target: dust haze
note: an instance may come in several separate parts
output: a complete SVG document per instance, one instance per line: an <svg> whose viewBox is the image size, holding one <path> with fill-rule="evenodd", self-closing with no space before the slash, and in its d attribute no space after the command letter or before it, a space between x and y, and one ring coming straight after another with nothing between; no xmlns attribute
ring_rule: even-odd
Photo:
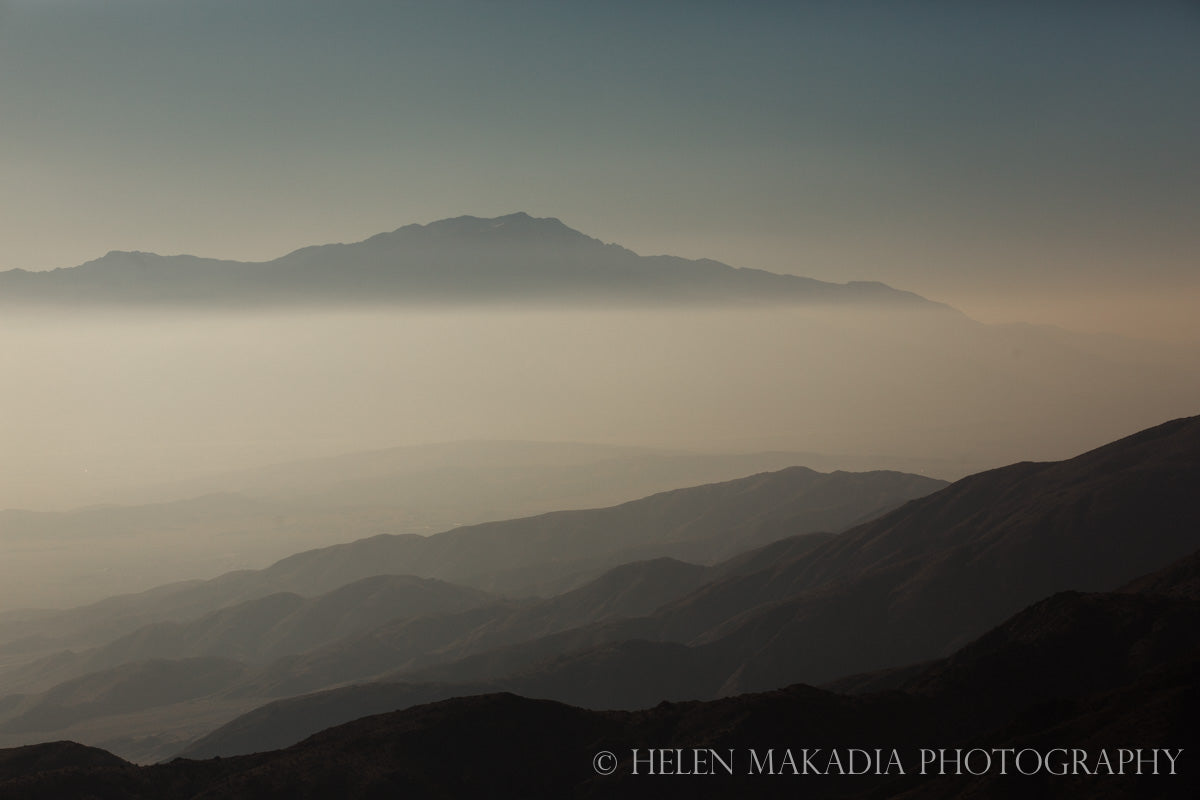
<svg viewBox="0 0 1200 800"><path fill-rule="evenodd" d="M457 307L425 310L226 312L87 311L8 314L0 323L5 390L0 421L5 449L0 486L0 508L59 512L98 504L185 501L208 490L246 494L234 472L284 462L406 445L483 440L584 443L706 453L802 452L816 469L906 469L946 480L1016 460L1064 458L1159 420L1194 412L1200 392L1191 353L1043 328L980 325L952 311L759 307L730 310ZM264 563L304 548L376 533L412 530L399 501L386 508L375 498L370 510L336 515L328 508L280 524L280 507L220 511L238 524L217 524L210 508L189 524L96 527L37 538L28 516L3 516L7 602L51 605ZM52 568L71 596L58 598L39 570ZM428 527L466 522L449 516L423 520ZM617 502L639 495L631 494L581 498ZM437 494L436 481L426 475L425 494Z"/></svg>
<svg viewBox="0 0 1200 800"><path fill-rule="evenodd" d="M1147 353L1105 353L1105 340L978 325L950 313L766 309L736 311L511 309L229 314L132 312L8 315L3 324L5 470L0 508L62 509L111 500L115 490L201 473L395 445L474 439L573 441L715 450L792 449L944 459L966 471L1018 457L1059 458L1112 434L1189 407L1198 382L1152 361Z"/></svg>

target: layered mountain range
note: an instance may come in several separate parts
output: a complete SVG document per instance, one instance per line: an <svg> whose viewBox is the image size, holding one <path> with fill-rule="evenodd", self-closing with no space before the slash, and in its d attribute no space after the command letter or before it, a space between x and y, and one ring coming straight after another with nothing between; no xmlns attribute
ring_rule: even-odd
<svg viewBox="0 0 1200 800"><path fill-rule="evenodd" d="M179 305L234 307L273 305L372 305L401 303L580 302L719 304L861 303L946 309L917 296L876 282L829 283L813 279L734 267L711 260L692 260L669 256L641 256L616 244L607 244L567 227L560 220L517 213L491 219L464 216L421 225L410 225L355 243L305 247L268 262L241 262L184 255L164 256L151 253L115 251L76 267L40 272L12 270L0 274L0 304Z"/></svg>
<svg viewBox="0 0 1200 800"><path fill-rule="evenodd" d="M1179 420L1059 464L1022 465L977 476L913 502L876 520L797 553L798 539L785 540L717 566L716 587L749 578L769 595L768 577L790 575L801 562L812 572L843 570L830 595L851 590L902 604L908 593L858 582L899 557L882 542L908 540L905 556L926 563L900 584L928 584L928 576L972 559L945 555L959 547L994 556L1014 595L1039 592L1038 579L1023 587L1003 565L1005 552L1084 563L1058 582L1101 585L1104 591L1054 590L978 632L931 660L846 676L821 688L800 684L706 700L648 703L639 711L594 710L466 685L370 684L267 706L239 723L245 755L138 767L95 748L60 742L0 751L0 794L33 798L75 796L85 791L116 798L380 796L399 792L437 796L794 796L798 786L810 797L1005 798L1018 793L1041 797L1190 798L1200 784L1196 765L1200 610L1195 512L1189 498L1200 464L1200 418ZM1018 770L955 770L954 748L993 753L1034 752L1085 768ZM318 711L355 717L280 750L257 752L270 725L299 739ZM628 641L608 651L639 660L645 682L665 686L655 669L672 661L647 642ZM998 607L994 583L977 582L967 591L943 596L944 605ZM821 637L792 640L794 651L824 648L830 641ZM861 553L843 567L829 567L845 544ZM651 752L665 754L657 776L646 776ZM674 664L676 680L688 676L687 658ZM1135 532L1124 527L1131 514L1146 520ZM196 676L219 674L220 666L206 662ZM750 660L770 659L776 651L759 649ZM1107 533L1099 523L1109 513L1117 516ZM1142 564L1156 560L1159 566L1138 576ZM1138 769L1134 756L1155 764Z"/></svg>
<svg viewBox="0 0 1200 800"><path fill-rule="evenodd" d="M553 512L529 518L461 527L434 536L384 535L297 554L264 570L233 572L208 581L175 584L70 610L10 612L0 617L0 636L6 659L0 674L0 736L22 739L55 731L113 746L138 757L167 755L178 737L191 738L218 713L228 718L269 699L391 672L403 665L427 665L536 637L579 628L603 619L643 614L699 586L716 574L708 565L725 558L737 570L741 550L809 530L812 542L944 486L944 482L902 473L821 473L798 467L722 483L667 492L610 508ZM223 686L183 678L195 669L219 676ZM224 696L197 716L196 700L219 691ZM152 683L165 689L148 699L131 688Z"/></svg>
<svg viewBox="0 0 1200 800"><path fill-rule="evenodd" d="M276 703L211 735L192 752L208 755L239 752L260 733L313 731L351 718L337 715L342 706L362 713L361 697L370 695L378 710L402 705L437 681L446 697L487 689L512 691L597 708L637 708L658 699L679 700L765 690L799 681L817 684L862 671L885 669L948 654L1024 607L1055 592L1111 590L1200 546L1193 488L1200 484L1200 417L1166 424L1064 462L1018 465L973 476L813 547L810 537L782 541L747 556L703 586L643 616L596 624L510 645L434 667L403 671L389 694L381 686L357 687ZM326 668L339 654L317 652L304 659L305 669ZM376 635L381 638L402 653L404 638ZM243 744L228 750L220 743L225 735Z"/></svg>
<svg viewBox="0 0 1200 800"><path fill-rule="evenodd" d="M127 491L122 505L97 505L66 511L0 510L0 608L68 607L91 603L118 593L242 569L263 567L300 551L387 533L433 534L458 526L537 515L548 511L605 507L660 492L806 464L825 471L842 467L838 460L800 452L696 453L646 448L523 441L470 441L372 450L220 473ZM0 611L0 631L21 614Z"/></svg>
<svg viewBox="0 0 1200 800"><path fill-rule="evenodd" d="M706 748L743 753L753 747L894 748L911 764L922 746L1194 748L1198 517L1193 494L1200 481L1200 417L1165 423L1064 462L1014 464L939 488L896 473L826 475L795 469L667 494L594 512L566 512L446 532L413 549L405 537L383 537L307 553L263 571L111 601L107 609L174 608L147 625L144 610L109 628L127 630L95 645L27 659L4 678L23 689L0 699L0 732L9 743L74 738L145 761L181 752L192 760L141 768L78 746L42 745L0 753L0 786L49 793L74 781L111 788L116 797L309 796L316 785L357 795L397 789L546 796L687 791L723 795L748 789L741 774L680 786L649 785L632 774L631 747ZM1007 796L1013 776L889 775L806 779L805 792L816 795ZM1181 775L1036 778L1025 787L1046 796L1185 796L1195 786L1195 764L1185 756ZM83 643L104 617L95 607L60 613L59 641ZM618 753L615 775L599 776L590 767L593 752ZM518 750L546 769L511 774ZM753 792L792 793L796 786L754 784ZM270 593L289 582L321 591Z"/></svg>

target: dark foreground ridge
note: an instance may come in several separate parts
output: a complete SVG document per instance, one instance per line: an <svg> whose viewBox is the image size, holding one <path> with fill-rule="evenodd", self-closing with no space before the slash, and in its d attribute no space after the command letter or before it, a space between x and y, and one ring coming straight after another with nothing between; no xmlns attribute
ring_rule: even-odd
<svg viewBox="0 0 1200 800"><path fill-rule="evenodd" d="M355 243L306 247L268 262L247 262L117 251L76 267L43 272L12 270L0 274L0 305L151 305L217 307L290 306L320 304L374 305L404 303L556 302L661 304L800 303L874 304L946 310L945 306L876 282L829 283L809 278L736 268L711 260L692 260L668 256L641 256L615 244L607 244L569 228L558 220L517 213L492 219L464 216L423 225L410 225Z"/></svg>
<svg viewBox="0 0 1200 800"><path fill-rule="evenodd" d="M63 742L0 751L0 798L223 798L428 797L787 796L883 798L1028 797L1184 798L1197 796L1200 701L1194 676L1200 673L1200 605L1196 580L1199 550L1104 592L1060 591L1034 603L941 659L839 679L825 689L803 685L706 701L666 702L638 711L590 710L503 692L460 697L363 718L325 730L289 748L248 755L135 766L100 750ZM1026 483L1031 471L1056 499L1049 507L1075 507L1082 476L1110 475L1101 485L1106 498L1130 491L1139 499L1165 480L1192 486L1196 419L1167 423L1058 465L1022 465L992 474ZM1147 526L1173 529L1174 513L1162 508L1124 541L1143 541ZM928 499L876 524L894 532L912 513L929 514ZM989 505L1000 514L1021 492L1005 479ZM981 489L979 476L943 491L952 504ZM1022 513L1015 531L1048 536L1037 515ZM1052 514L1073 533L1083 518ZM1106 549L1107 538L1097 528L1091 543ZM1143 469L1150 464L1175 467L1160 474Z"/></svg>
<svg viewBox="0 0 1200 800"><path fill-rule="evenodd" d="M1197 787L1197 674L1200 652L1193 634L1200 626L1200 606L1186 582L1200 556L1194 555L1144 583L1106 594L1062 593L1036 604L949 658L926 665L894 689L850 696L803 685L705 702L666 703L636 712L594 711L502 693L459 698L365 718L327 730L285 750L229 758L136 767L97 749L60 742L0 751L0 798L201 798L460 797L757 796L950 798L955 797L1192 797ZM862 684L887 676L860 676Z"/></svg>

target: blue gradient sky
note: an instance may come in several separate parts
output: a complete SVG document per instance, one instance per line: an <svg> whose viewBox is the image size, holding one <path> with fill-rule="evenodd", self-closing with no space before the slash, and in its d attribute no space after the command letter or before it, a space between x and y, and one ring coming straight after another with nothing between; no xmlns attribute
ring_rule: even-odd
<svg viewBox="0 0 1200 800"><path fill-rule="evenodd" d="M955 305L982 319L1054 322L1077 328L1200 340L1200 174L1200 6L1193 2L1106 3L796 2L370 2L363 0L0 0L0 269L69 267L117 248L265 260L306 244L357 240L401 225L463 214L490 216L524 209L647 254L665 252L834 280L878 279Z"/></svg>

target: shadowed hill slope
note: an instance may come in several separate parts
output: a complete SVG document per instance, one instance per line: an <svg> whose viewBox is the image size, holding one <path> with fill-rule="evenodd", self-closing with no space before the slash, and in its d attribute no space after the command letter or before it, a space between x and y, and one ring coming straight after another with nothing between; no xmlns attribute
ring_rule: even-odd
<svg viewBox="0 0 1200 800"><path fill-rule="evenodd" d="M914 662L947 654L1030 603L1060 590L1109 590L1200 547L1200 507L1194 503L1194 487L1200 484L1200 417L1167 423L1064 462L1016 465L976 475L845 533L816 548L753 572L713 582L632 624L591 631L572 640L581 647L628 637L692 644L695 673L726 675L716 691L724 693L769 689L797 680L821 683L849 674ZM470 681L498 678L545 658L552 643L531 642L491 656L440 668L439 678ZM560 634L559 651L570 641Z"/></svg>
<svg viewBox="0 0 1200 800"><path fill-rule="evenodd" d="M157 621L94 649L82 651L61 651L5 673L3 684L8 691L39 691L62 681L96 671L145 660L167 658L218 657L250 662L263 662L289 654L304 652L376 627L398 617L415 617L456 612L496 603L498 598L485 592L440 581L399 575L381 575L359 580L313 599L290 593L277 593L224 608L187 622Z"/></svg>
<svg viewBox="0 0 1200 800"><path fill-rule="evenodd" d="M138 594L114 597L89 606L64 611L14 612L0 619L0 641L35 636L38 642L58 640L59 647L101 644L149 623L194 618L220 608L284 591L312 598L366 577L387 574L433 578L519 596L532 593L541 585L555 583L554 594L582 585L615 565L665 556L690 561L713 562L746 549L800 532L838 531L944 486L942 481L897 472L819 473L800 466L740 479L662 493L609 508L554 512L527 518L462 527L432 536L384 535L296 554L263 570L231 572L211 580L169 585Z"/></svg>
<svg viewBox="0 0 1200 800"><path fill-rule="evenodd" d="M465 697L364 718L322 732L284 750L206 761L179 760L141 769L106 758L103 753L62 743L0 752L0 794L33 798L63 796L64 787L81 787L111 798L384 796L399 792L428 796L577 797L610 796L661 797L794 796L800 779L808 797L1036 797L1185 798L1200 785L1194 751L1199 739L1193 721L1200 704L1195 678L1200 656L1191 635L1200 619L1200 603L1168 594L1063 594L1034 605L948 659L930 664L901 690L852 697L803 686L706 702L665 703L637 712L590 711L504 693ZM1167 748L1178 755L1173 775L985 775L922 774L922 748L969 746L983 748L1081 748L1091 764L1104 748ZM668 775L646 776L650 748L666 748ZM400 698L402 687L380 685L356 690ZM1086 682L1056 678L1084 671L1102 665ZM859 774L846 774L852 748L858 751ZM593 761L601 751L615 754L611 762ZM1159 622L1148 627L1137 621L1142 614ZM1000 686L1005 695L997 700L985 696ZM598 774L596 766L612 764L612 774ZM408 699L419 699L420 688L408 688ZM794 770L783 753L793 751ZM979 700L992 706L981 715ZM1147 645L1156 638L1169 646Z"/></svg>
<svg viewBox="0 0 1200 800"><path fill-rule="evenodd" d="M856 529L758 579L754 587L736 587L769 607L710 631L697 641L753 653L727 682L723 690L733 692L765 688L796 679L822 682L845 674L944 655L1035 600L1061 590L1112 590L1139 575L1161 567L1200 547L1200 507L1195 502L1195 487L1200 485L1200 417L1172 421L1063 462L1018 465L975 475ZM821 648L796 647L805 641L820 641ZM689 598L674 613L686 617Z"/></svg>
<svg viewBox="0 0 1200 800"><path fill-rule="evenodd" d="M1157 569L1200 546L1200 510L1194 502L1193 487L1200 484L1200 418L1173 421L1061 463L1021 464L971 477L805 552L788 556L783 542L771 547L784 559L754 572L717 580L645 617L587 626L405 675L404 680L481 684L597 707L636 707L653 694L670 700L739 693L742 688L767 689L801 679L820 683L843 675L904 665L948 654L1028 604L1062 590L1113 590L1149 569ZM1134 614L1143 621L1157 618L1152 610ZM1088 617L1086 604L1072 612ZM742 557L757 565L761 555Z"/></svg>

